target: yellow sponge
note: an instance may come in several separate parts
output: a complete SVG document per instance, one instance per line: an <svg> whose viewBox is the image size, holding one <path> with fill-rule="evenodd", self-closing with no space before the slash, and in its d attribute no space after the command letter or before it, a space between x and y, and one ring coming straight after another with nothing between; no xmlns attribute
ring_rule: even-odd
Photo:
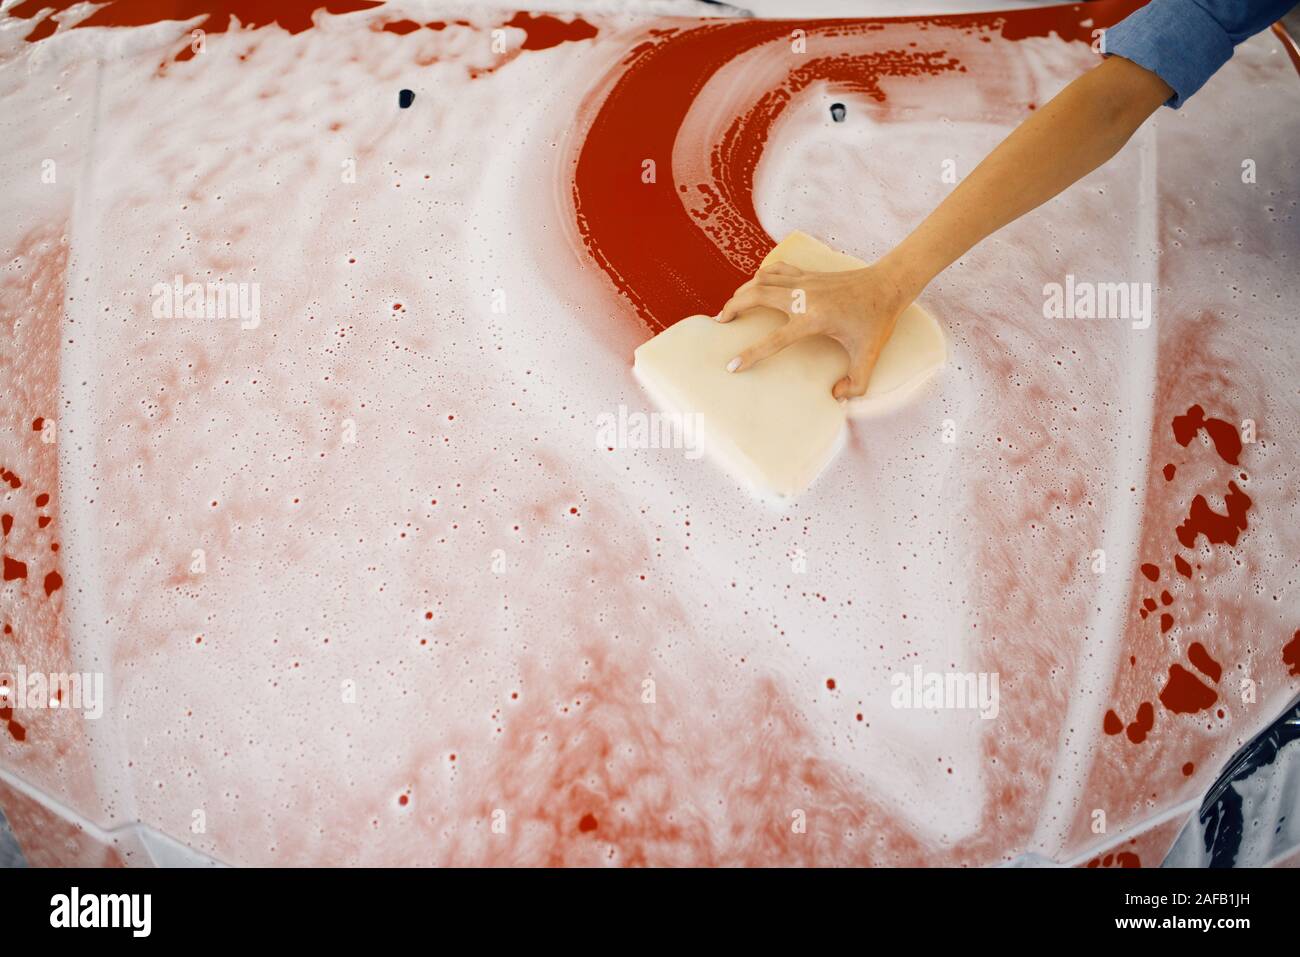
<svg viewBox="0 0 1300 957"><path fill-rule="evenodd" d="M843 403L831 397L832 386L847 373L848 355L840 344L824 336L807 337L740 373L727 373L725 366L735 355L787 322L785 314L759 306L723 325L702 314L686 318L640 346L635 352L634 371L654 403L665 412L696 416L698 440L705 453L758 493L779 498L794 496L809 486L842 444L846 416L876 413L903 400L945 362L944 336L933 316L914 303L903 313L876 366L865 396ZM762 265L778 261L811 271L836 271L863 268L863 262L833 250L802 232L793 232L774 248Z"/></svg>

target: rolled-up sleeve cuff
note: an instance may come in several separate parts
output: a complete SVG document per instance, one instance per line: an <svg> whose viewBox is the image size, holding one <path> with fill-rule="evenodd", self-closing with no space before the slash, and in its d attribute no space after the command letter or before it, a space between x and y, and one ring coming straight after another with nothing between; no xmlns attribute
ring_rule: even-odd
<svg viewBox="0 0 1300 957"><path fill-rule="evenodd" d="M1176 92L1164 105L1177 109L1232 57L1234 45L1222 26L1194 0L1153 0L1148 4L1103 33L1102 55L1119 55L1156 74Z"/></svg>

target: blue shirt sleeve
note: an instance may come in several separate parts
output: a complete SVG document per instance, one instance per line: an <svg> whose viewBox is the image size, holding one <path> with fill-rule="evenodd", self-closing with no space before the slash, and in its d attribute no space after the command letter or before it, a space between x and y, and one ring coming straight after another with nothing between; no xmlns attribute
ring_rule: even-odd
<svg viewBox="0 0 1300 957"><path fill-rule="evenodd" d="M1102 40L1102 55L1117 55L1136 63L1159 76L1175 91L1165 105L1178 108L1230 59L1236 45L1266 28L1293 7L1297 0L1153 0L1104 33Z"/></svg>

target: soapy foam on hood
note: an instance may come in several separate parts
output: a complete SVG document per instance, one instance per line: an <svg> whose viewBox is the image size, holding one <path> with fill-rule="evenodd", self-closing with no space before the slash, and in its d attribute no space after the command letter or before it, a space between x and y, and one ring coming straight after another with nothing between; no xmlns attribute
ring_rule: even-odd
<svg viewBox="0 0 1300 957"><path fill-rule="evenodd" d="M599 447L596 416L642 403L627 358L649 330L593 260L573 221L571 174L590 120L633 45L697 23L593 16L596 37L523 53L490 50L491 13L401 35L381 29L406 7L335 16L292 36L276 26L211 35L200 59L171 59L189 24L64 31L30 46L9 29L0 66L13 183L51 156L61 164L55 189L11 189L6 278L19 286L51 259L51 233L69 237L58 380L46 370L42 408L13 409L4 457L17 472L34 441L14 425L42 414L62 420L57 516L65 587L48 600L27 581L3 593L20 654L43 640L41 620L13 610L62 601L71 660L110 671L110 712L90 737L93 782L61 795L102 826L138 819L235 863L989 863L1032 844L1066 857L1088 846L1087 810L1104 799L1116 821L1141 821L1151 789L1180 800L1186 754L1209 766L1262 719L1263 707L1197 727L1159 722L1175 766L1101 732L1102 713L1154 698L1168 661L1125 657L1153 640L1131 609L1137 565L1168 540L1192 491L1221 482L1209 458L1170 443L1167 420L1196 398L1237 422L1270 396L1259 418L1283 436L1298 412L1274 387L1296 357L1267 300L1245 324L1220 317L1241 306L1167 255L1158 346L1120 325L1047 323L1038 290L1064 273L1129 276L1147 251L1140 226L1116 220L1116 210L1158 203L1172 216L1163 246L1232 215L1261 254L1294 251L1283 224L1247 217L1228 189L1181 205L1134 151L969 255L932 292L954 340L954 365L929 400L854 434L841 462L791 514L774 516L703 465L667 451ZM817 222L825 239L868 257L943 194L942 160L966 170L1015 120L1021 103L1041 103L1090 62L1085 43L898 23L867 43L941 48L964 64L997 54L1011 66L969 72L958 120L938 119L928 76L886 79L883 101L812 84L791 101L754 170L754 212L768 236ZM1267 636L1295 617L1293 585L1263 578L1272 559L1297 553L1285 519L1296 481L1288 463L1265 442L1245 452L1259 516L1237 550L1206 550L1185 628L1230 617ZM152 316L151 289L176 277L260 283L260 326ZM999 672L1000 716L893 707L891 678L924 672ZM1286 168L1285 141L1258 133L1256 101L1227 83L1206 90L1205 128ZM64 785L51 749L82 745L38 716L25 743L4 742L4 763L56 795ZM709 104L762 93L703 88L666 170L691 187L705 181ZM1161 174L1172 184L1196 183L1205 148L1180 140ZM1181 339L1175 319L1193 322L1203 347L1169 365ZM1245 252L1222 242L1201 251L1238 271ZM1243 288L1294 294L1274 272L1258 272ZM1099 592L1088 558L1105 546L1112 576ZM824 119L829 97L848 102L851 122L832 128ZM1264 69L1263 40L1238 51L1245 69ZM1158 476L1167 454L1186 455L1177 485ZM1267 675L1276 655L1239 656ZM413 110L396 110L401 87L417 91Z"/></svg>

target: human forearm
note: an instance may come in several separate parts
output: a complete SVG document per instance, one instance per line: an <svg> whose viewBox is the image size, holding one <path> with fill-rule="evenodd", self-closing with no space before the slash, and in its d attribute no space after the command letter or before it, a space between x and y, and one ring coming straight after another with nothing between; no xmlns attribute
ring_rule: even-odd
<svg viewBox="0 0 1300 957"><path fill-rule="evenodd" d="M938 273L983 239L1053 197L1113 157L1139 127L1173 92L1158 76L1122 58L1111 57L1071 83L1040 110L1019 126L905 239L878 263L900 288L903 299L911 302Z"/></svg>
<svg viewBox="0 0 1300 957"><path fill-rule="evenodd" d="M726 368L740 373L806 335L826 335L841 343L849 354L849 372L832 390L837 399L864 394L872 371L901 313L938 273L991 233L1042 204L1114 156L1152 112L1173 94L1161 78L1129 61L1114 56L1076 80L1010 134L904 241L875 264L858 270L829 273L810 272L780 263L764 268L726 303L717 318L724 323L758 305L787 312L790 321L736 356ZM794 293L803 292L804 309L791 311Z"/></svg>

